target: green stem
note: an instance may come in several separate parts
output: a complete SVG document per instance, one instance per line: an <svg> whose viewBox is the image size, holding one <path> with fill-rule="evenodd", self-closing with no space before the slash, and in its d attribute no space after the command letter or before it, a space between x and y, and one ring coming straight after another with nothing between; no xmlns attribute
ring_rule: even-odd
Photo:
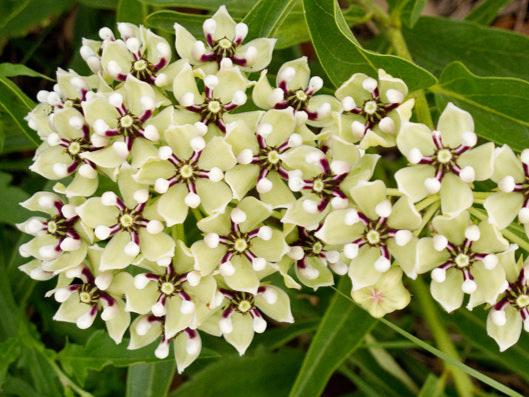
<svg viewBox="0 0 529 397"><path fill-rule="evenodd" d="M184 225L182 224L177 224L173 226L171 230L173 239L176 241L176 240L180 240L186 244L186 238L185 234Z"/></svg>
<svg viewBox="0 0 529 397"><path fill-rule="evenodd" d="M430 221L437 212L440 206L440 203L436 201L436 202L431 203L427 210L424 214L422 218L422 221L420 226L415 233L418 236Z"/></svg>
<svg viewBox="0 0 529 397"><path fill-rule="evenodd" d="M436 194L427 197L415 205L417 210L420 211L428 207L432 204L438 201L439 201L440 197L438 194Z"/></svg>
<svg viewBox="0 0 529 397"><path fill-rule="evenodd" d="M387 195L392 196L402 196L403 194L398 189L392 188L387 188L386 191Z"/></svg>
<svg viewBox="0 0 529 397"><path fill-rule="evenodd" d="M416 297L422 310L421 311L424 318L428 325L436 343L440 350L449 356L459 361L462 361L438 313L438 309L435 304L427 288L422 279L417 279L412 285ZM473 397L474 386L468 375L455 366L451 365L445 366L450 370L459 396L464 397Z"/></svg>
<svg viewBox="0 0 529 397"><path fill-rule="evenodd" d="M197 222L204 218L201 212L198 208L192 208L191 211Z"/></svg>
<svg viewBox="0 0 529 397"><path fill-rule="evenodd" d="M63 386L71 389L75 392L81 397L93 397L92 393L87 392L81 388L70 379L51 358L49 363L53 369L60 381Z"/></svg>

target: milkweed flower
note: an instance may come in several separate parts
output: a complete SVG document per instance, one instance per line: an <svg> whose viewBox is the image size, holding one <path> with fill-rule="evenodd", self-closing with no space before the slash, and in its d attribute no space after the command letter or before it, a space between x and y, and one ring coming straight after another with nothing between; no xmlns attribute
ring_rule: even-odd
<svg viewBox="0 0 529 397"><path fill-rule="evenodd" d="M472 185L473 181L481 181L491 178L493 171L494 143L490 142L476 147L477 137L474 131L474 121L469 113L449 103L440 116L436 131L431 131L426 125L408 122L403 125L397 139L397 147L412 165L398 170L395 175L399 190L406 194L415 202L434 194L440 194L441 208L443 213L452 216L456 216L471 206L473 202Z"/></svg>
<svg viewBox="0 0 529 397"><path fill-rule="evenodd" d="M207 73L214 73L221 64L236 65L246 72L258 71L266 67L270 63L276 39L270 38L257 38L243 45L248 32L249 27L243 22L236 23L229 14L225 6L221 6L212 17L205 20L203 24L204 41L198 40L184 27L178 23L174 23L175 35L175 47L180 57L186 60L193 65L199 67Z"/></svg>
<svg viewBox="0 0 529 397"><path fill-rule="evenodd" d="M400 79L394 78L383 70L379 68L378 75L378 80L361 73L355 73L337 89L335 95L341 101L343 111L335 114L339 135L350 142L359 143L361 148L366 148L374 146L391 147L396 145L396 137L402 125L409 121L414 103L413 99L404 100L409 92L405 83Z"/></svg>

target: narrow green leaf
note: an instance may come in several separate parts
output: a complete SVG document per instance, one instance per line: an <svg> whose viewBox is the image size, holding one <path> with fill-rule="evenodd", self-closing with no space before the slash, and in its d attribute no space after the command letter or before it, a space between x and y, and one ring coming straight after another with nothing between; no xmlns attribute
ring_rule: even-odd
<svg viewBox="0 0 529 397"><path fill-rule="evenodd" d="M168 33L174 34L174 23L177 22L184 26L196 37L200 37L203 35L202 26L203 23L208 16L206 15L192 14L188 14L176 11L162 10L164 11L157 11L148 15L145 20L147 27L156 28Z"/></svg>
<svg viewBox="0 0 529 397"><path fill-rule="evenodd" d="M264 333L256 335L252 343L255 348L259 348L260 345L269 350L274 350L284 345L290 341L301 335L313 333L317 327L319 322L318 320L300 321L296 321L295 323L285 327L271 329Z"/></svg>
<svg viewBox="0 0 529 397"><path fill-rule="evenodd" d="M341 10L335 0L303 0L306 19L312 41L321 64L327 75L334 85L338 86L356 72L362 72L375 76L379 67L387 72L406 81L411 91L432 86L436 81L435 77L425 70L404 59L395 56L378 54L361 48L352 38L352 33L346 28Z"/></svg>
<svg viewBox="0 0 529 397"><path fill-rule="evenodd" d="M495 76L516 77L529 80L529 68L520 66L529 64L529 37L505 30L485 27L474 22L435 17L421 17L413 29L404 29L403 32L410 51L413 57L420 65L436 74L440 73L444 67L455 61L461 61L474 73L485 76Z"/></svg>
<svg viewBox="0 0 529 397"><path fill-rule="evenodd" d="M101 9L116 9L118 4L118 0L78 0L81 4L85 6L90 8Z"/></svg>
<svg viewBox="0 0 529 397"><path fill-rule="evenodd" d="M236 356L229 356L209 365L203 370L199 372L172 394L171 397L219 397L223 396L236 397L257 397L286 396L303 358L303 354L300 350L285 349L277 352L262 353L240 357Z"/></svg>
<svg viewBox="0 0 529 397"><path fill-rule="evenodd" d="M452 101L458 106L470 112L473 116L475 121L477 134L498 144L508 144L515 150L522 150L526 148L529 137L529 92L529 82L514 78L480 77L473 74L461 63L455 62L447 67L442 73L439 84L431 88L434 93L440 96L443 102Z"/></svg>
<svg viewBox="0 0 529 397"><path fill-rule="evenodd" d="M420 391L417 397L440 397L444 395L443 388L444 390L444 383L443 379L437 378L434 374L429 374Z"/></svg>
<svg viewBox="0 0 529 397"><path fill-rule="evenodd" d="M336 293L329 305L312 341L294 385L289 395L291 397L303 397L320 396L328 381L334 372L361 343L365 335L377 321L365 311L357 306L352 305ZM338 292L349 293L351 287L349 279L344 277L339 281Z"/></svg>
<svg viewBox="0 0 529 397"><path fill-rule="evenodd" d="M167 395L175 372L176 365L174 360L169 361L150 363L140 363L131 365L128 370L127 374L126 397L162 397Z"/></svg>
<svg viewBox="0 0 529 397"><path fill-rule="evenodd" d="M221 2L217 0L139 0L142 2L151 6L168 7L180 7L194 9L200 9L212 11L216 11L220 5L225 5L232 16L236 14L239 15L244 15L251 9L254 3L253 1L243 0L224 0Z"/></svg>
<svg viewBox="0 0 529 397"><path fill-rule="evenodd" d="M0 110L8 114L20 129L35 146L39 145L40 140L37 135L36 132L29 128L24 118L34 105L32 101L12 82L5 77L0 77Z"/></svg>
<svg viewBox="0 0 529 397"><path fill-rule="evenodd" d="M2 203L2 209L0 212L0 223L13 224L21 222L29 216L29 211L28 211L19 205L20 202L26 200L30 195L18 187L10 186L11 177L12 176L6 173L0 172L0 203Z"/></svg>
<svg viewBox="0 0 529 397"><path fill-rule="evenodd" d="M484 25L488 25L494 20L496 16L506 5L513 0L482 0L472 9L465 19L471 21Z"/></svg>
<svg viewBox="0 0 529 397"><path fill-rule="evenodd" d="M100 330L93 333L85 346L68 343L63 350L59 352L58 358L65 370L69 373L75 375L81 384L85 380L89 370L100 370L110 364L118 367L122 367L137 363L169 362L174 361L174 357L170 354L167 359L161 360L157 359L154 355L155 344L136 350L127 350L128 339L121 342L118 346L114 342L104 331ZM200 358L209 358L218 357L218 354L207 349L203 348Z"/></svg>
<svg viewBox="0 0 529 397"><path fill-rule="evenodd" d="M11 337L0 342L0 389L2 389L2 385L4 384L9 366L16 360L17 360L21 352L19 339L15 337Z"/></svg>
<svg viewBox="0 0 529 397"><path fill-rule="evenodd" d="M407 27L412 27L416 24L420 17L422 11L427 4L427 0L409 0L406 4L401 12L401 19Z"/></svg>
<svg viewBox="0 0 529 397"><path fill-rule="evenodd" d="M128 22L136 24L143 24L145 15L146 7L138 0L119 0L118 3L116 13L116 22Z"/></svg>
<svg viewBox="0 0 529 397"><path fill-rule="evenodd" d="M285 18L295 2L295 0L261 0L255 3L255 4L243 20L249 27L249 32L246 41L261 37L272 37L275 31Z"/></svg>
<svg viewBox="0 0 529 397"><path fill-rule="evenodd" d="M22 64L4 63L0 63L0 76L5 77L25 76L43 78L52 81L54 80L47 76L32 69Z"/></svg>

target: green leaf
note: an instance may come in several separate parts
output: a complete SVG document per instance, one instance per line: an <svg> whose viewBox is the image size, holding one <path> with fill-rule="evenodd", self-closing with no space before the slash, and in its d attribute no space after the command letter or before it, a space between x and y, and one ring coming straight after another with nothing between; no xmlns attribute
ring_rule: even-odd
<svg viewBox="0 0 529 397"><path fill-rule="evenodd" d="M116 22L127 22L137 24L142 24L144 21L146 6L138 0L119 0L116 12Z"/></svg>
<svg viewBox="0 0 529 397"><path fill-rule="evenodd" d="M143 363L134 364L129 367L127 374L126 397L162 397L167 395L175 372L176 365L174 359L170 361L151 363L147 364Z"/></svg>
<svg viewBox="0 0 529 397"><path fill-rule="evenodd" d="M242 21L249 26L249 32L246 41L261 37L273 37L275 31L285 18L292 7L293 7L295 0L261 0L256 3Z"/></svg>
<svg viewBox="0 0 529 397"><path fill-rule="evenodd" d="M475 121L477 134L491 141L501 144L508 144L515 150L521 151L526 148L529 136L529 82L513 78L481 77L474 75L462 63L456 62L447 67L442 73L439 84L430 89L440 97L442 102L452 101L458 106L470 112L473 116Z"/></svg>
<svg viewBox="0 0 529 397"><path fill-rule="evenodd" d="M484 313L481 310L479 314L463 310L455 313L453 323L464 336L467 343L486 354L486 356L492 359L510 371L517 374L529 382L529 339L524 333L518 343L504 352L500 352L498 347L494 340L487 335L485 317Z"/></svg>
<svg viewBox="0 0 529 397"><path fill-rule="evenodd" d="M19 205L20 202L26 200L30 195L18 187L10 186L11 177L9 174L0 172L0 203L2 203L2 209L0 212L0 223L13 224L20 222L27 218L30 212Z"/></svg>
<svg viewBox="0 0 529 397"><path fill-rule="evenodd" d="M282 346L301 335L313 333L317 328L319 321L315 320L296 322L285 327L271 329L264 333L256 335L252 343L255 348L259 348L260 345L269 350L273 350Z"/></svg>
<svg viewBox="0 0 529 397"><path fill-rule="evenodd" d="M24 118L34 105L32 101L11 81L4 77L0 77L0 111L7 113L13 120L20 129L36 147L40 142L40 140L36 132L29 128L25 122Z"/></svg>
<svg viewBox="0 0 529 397"><path fill-rule="evenodd" d="M412 27L416 24L420 17L422 11L426 5L427 0L410 0L406 2L406 3L401 12L401 19L407 27Z"/></svg>
<svg viewBox="0 0 529 397"><path fill-rule="evenodd" d="M430 17L421 17L413 29L404 29L403 33L413 58L422 66L436 74L440 73L445 66L455 61L461 61L474 73L486 76L495 76L516 77L529 80L529 68L520 66L529 64L529 37L521 35L505 30L485 27L474 22L453 20L444 18Z"/></svg>
<svg viewBox="0 0 529 397"><path fill-rule="evenodd" d="M54 81L54 80L45 75L34 70L22 64L4 63L0 63L0 76L5 77L25 76L42 78L46 79L50 81Z"/></svg>
<svg viewBox="0 0 529 397"><path fill-rule="evenodd" d="M444 380L437 378L434 374L429 374L420 391L417 397L440 397L444 395L443 388L444 390Z"/></svg>
<svg viewBox="0 0 529 397"><path fill-rule="evenodd" d="M162 10L164 11L157 11L148 15L145 20L147 27L156 28L168 33L174 34L174 28L173 26L176 21L184 26L196 37L200 37L203 35L202 24L208 16L206 15L192 14L188 14L176 11Z"/></svg>
<svg viewBox="0 0 529 397"><path fill-rule="evenodd" d="M370 316L367 312L344 299L337 292L330 303L312 341L294 385L289 395L291 397L303 397L320 396L328 381L334 372L355 349L359 346L367 332L373 327L377 320ZM349 293L351 287L349 279L344 277L340 281L337 291Z"/></svg>
<svg viewBox="0 0 529 397"><path fill-rule="evenodd" d="M235 397L257 397L286 396L303 358L303 352L292 349L286 349L271 353L261 353L253 355L246 355L242 357L234 356L226 357L208 366L203 370L199 372L172 394L171 397L220 397L224 396Z"/></svg>
<svg viewBox="0 0 529 397"><path fill-rule="evenodd" d="M116 9L118 4L118 0L78 0L81 4L87 7L98 9Z"/></svg>
<svg viewBox="0 0 529 397"><path fill-rule="evenodd" d="M472 9L465 19L471 21L484 25L488 25L494 20L496 16L506 5L513 0L482 0Z"/></svg>
<svg viewBox="0 0 529 397"><path fill-rule="evenodd" d="M0 389L2 389L2 385L4 384L9 366L16 360L17 360L21 352L19 339L16 337L11 337L1 342L0 343Z"/></svg>
<svg viewBox="0 0 529 397"><path fill-rule="evenodd" d="M170 362L174 361L174 357L170 354L167 359L161 360L157 359L154 355L155 344L136 350L127 350L128 339L121 342L118 346L114 342L102 329L93 333L85 346L75 344L67 343L63 350L59 352L58 358L65 370L70 374L75 375L82 384L85 380L89 370L100 370L109 364L119 367L123 367L137 363ZM203 348L200 358L209 358L218 357L218 354L210 350Z"/></svg>
<svg viewBox="0 0 529 397"><path fill-rule="evenodd" d="M180 7L194 9L194 10L199 9L212 11L216 11L220 5L225 5L232 16L237 15L244 15L253 7L254 2L246 0L224 0L220 2L217 0L139 0L142 2L151 6L168 7Z"/></svg>
<svg viewBox="0 0 529 397"><path fill-rule="evenodd" d="M319 60L328 77L334 85L338 86L356 72L362 72L376 77L378 67L395 76L404 79L412 91L433 85L436 81L435 77L425 70L404 59L395 56L378 54L361 48L354 38L344 20L343 15L335 0L303 0L307 24Z"/></svg>

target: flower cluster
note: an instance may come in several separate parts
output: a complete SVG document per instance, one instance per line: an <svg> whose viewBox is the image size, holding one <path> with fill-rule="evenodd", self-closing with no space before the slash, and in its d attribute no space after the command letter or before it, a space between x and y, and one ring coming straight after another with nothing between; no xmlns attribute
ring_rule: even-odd
<svg viewBox="0 0 529 397"><path fill-rule="evenodd" d="M492 305L487 328L503 349L517 341L523 324L529 330L529 288L522 264L515 256L517 246L510 244L500 232L517 219L529 231L529 149L517 157L507 146L495 149L493 143L478 144L471 115L450 103L441 114L436 131L410 121L414 103L404 82L380 70L377 79L357 72L331 95L321 94L323 79L311 75L305 56L281 65L272 83L268 71L275 39L259 38L243 44L249 29L244 23L235 23L223 6L203 24L204 40L197 40L183 27L175 23L176 55L167 41L149 30L126 23L118 24L119 37L109 28L100 29L100 41L84 40L80 53L94 74L82 77L73 71L58 70L54 90L38 92L39 104L26 119L42 140L30 169L55 182L52 192L38 192L21 205L40 214L17 226L34 238L20 247L20 255L33 258L20 269L38 281L57 277L57 285L48 294L61 304L54 318L88 329L99 316L117 344L129 329L129 349L141 348L156 341L155 356L165 358L172 347L180 372L197 358L201 349L200 332L222 337L243 355L255 334L264 332L269 322L293 322L287 289L312 288L334 285L335 274L351 277L353 299L377 318L406 306L411 297L402 279L431 271L433 297L449 312L461 306L469 294L468 309L483 304ZM396 147L411 164L395 173L396 188L389 188L382 180L371 180L380 157L368 148ZM473 192L477 182L491 179L499 185L495 193ZM249 80L250 72L261 72L256 81Z"/></svg>

